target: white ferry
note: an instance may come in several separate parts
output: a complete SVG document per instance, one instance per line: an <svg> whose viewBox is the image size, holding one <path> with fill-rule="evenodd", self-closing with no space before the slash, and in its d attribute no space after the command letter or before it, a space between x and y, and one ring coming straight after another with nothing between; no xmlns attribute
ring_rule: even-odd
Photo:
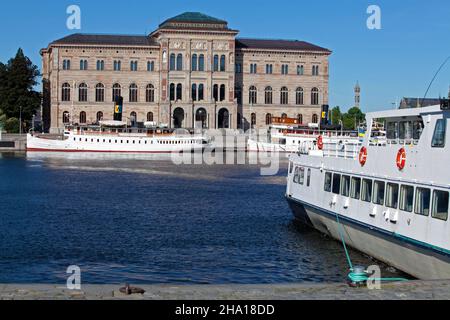
<svg viewBox="0 0 450 320"><path fill-rule="evenodd" d="M290 163L286 196L296 219L338 240L344 240L346 244L419 279L450 279L450 234L449 207L450 173L446 165L450 163L450 133L447 128L450 115L448 100L443 100L440 106L421 108L396 110L372 113L367 115L368 132L362 146L331 143L325 143L323 150L316 149L304 150L290 156ZM374 132L373 124L384 120L387 131L385 141L380 143L379 134Z"/></svg>
<svg viewBox="0 0 450 320"><path fill-rule="evenodd" d="M358 141L359 137L357 132L352 132L344 131L338 128L332 128L332 126L323 126L319 129L319 124L310 124L306 126L302 126L297 119L289 118L272 118L272 123L269 127L268 132L260 136L252 135L248 140L246 149L250 152L267 152L290 153L298 152L301 149L307 149L316 146L322 147L323 143L338 140L344 143L353 141Z"/></svg>
<svg viewBox="0 0 450 320"><path fill-rule="evenodd" d="M146 128L128 128L126 122L118 121L102 121L99 126L66 126L63 136L54 136L29 133L27 137L27 152L82 152L121 153L165 153L188 152L199 150L203 150L208 143L208 139L201 135L194 135L187 132L179 135L176 131L165 128L156 127L154 123L146 123Z"/></svg>

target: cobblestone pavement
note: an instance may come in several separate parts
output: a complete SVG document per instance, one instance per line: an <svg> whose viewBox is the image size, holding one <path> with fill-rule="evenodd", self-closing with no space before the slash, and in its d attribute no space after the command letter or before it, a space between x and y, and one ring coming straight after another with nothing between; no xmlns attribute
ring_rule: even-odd
<svg viewBox="0 0 450 320"><path fill-rule="evenodd" d="M328 300L420 300L441 299L450 300L450 281L413 281L409 282L383 284L381 290L369 290L365 288L352 288L344 284L316 284L262 285L226 285L222 286L210 285L192 285L186 286L164 285L132 285L144 289L147 293L127 296L119 292L121 285L84 285L80 291L71 291L63 286L51 285L0 285L0 300L220 300Z"/></svg>

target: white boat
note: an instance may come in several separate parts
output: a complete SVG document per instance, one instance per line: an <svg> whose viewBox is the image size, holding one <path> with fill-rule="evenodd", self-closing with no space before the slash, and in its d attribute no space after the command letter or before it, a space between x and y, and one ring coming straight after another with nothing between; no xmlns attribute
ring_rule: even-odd
<svg viewBox="0 0 450 320"><path fill-rule="evenodd" d="M293 153L320 145L324 143L336 140L343 142L358 142L359 138L357 132L352 132L334 129L319 128L319 124L310 124L306 126L299 125L297 119L285 118L273 118L270 126L267 132L260 136L252 135L248 140L246 149L250 152L266 152Z"/></svg>
<svg viewBox="0 0 450 320"><path fill-rule="evenodd" d="M84 152L89 153L93 152L108 153L165 153L188 152L199 150L203 150L208 143L208 139L201 135L195 135L188 132L177 133L177 131L157 127L149 128L127 128L126 123L118 121L102 121L99 126L70 126L66 127L63 136L46 135L30 133L27 137L27 152Z"/></svg>
<svg viewBox="0 0 450 320"><path fill-rule="evenodd" d="M306 150L291 155L286 196L296 219L340 241L344 239L347 245L420 279L450 279L450 222L448 218L449 207L450 173L447 166L450 162L450 141L448 100L444 100L441 106L396 110L372 113L367 115L368 128L372 128L365 136L362 146L348 144L325 143L323 150ZM386 131L385 141L380 144L380 135L371 126L376 121L385 121Z"/></svg>

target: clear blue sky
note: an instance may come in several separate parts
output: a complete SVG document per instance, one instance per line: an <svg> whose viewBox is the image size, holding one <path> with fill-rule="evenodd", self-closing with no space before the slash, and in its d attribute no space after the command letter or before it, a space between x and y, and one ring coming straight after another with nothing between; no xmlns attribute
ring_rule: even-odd
<svg viewBox="0 0 450 320"><path fill-rule="evenodd" d="M276 1L256 0L234 0L218 1L196 0L173 0L169 1L137 0L120 1L110 0L81 1L51 0L18 0L2 2L0 13L0 61L6 62L21 46L34 63L41 67L39 50L52 41L74 32L66 29L66 8L72 4L80 5L82 12L82 33L146 34L155 29L161 21L185 11L199 11L229 21L230 27L240 30L240 37L278 38L305 40L331 49L330 104L341 106L344 110L353 105L353 86L358 79L362 88L362 103L364 111L380 110L392 107L392 103L404 96L421 97L438 67L450 53L450 1L446 0L314 0L280 0ZM450 82L450 62L443 70L433 86L429 96L447 95ZM366 28L367 7L372 4L380 5L382 12L382 30L370 30Z"/></svg>

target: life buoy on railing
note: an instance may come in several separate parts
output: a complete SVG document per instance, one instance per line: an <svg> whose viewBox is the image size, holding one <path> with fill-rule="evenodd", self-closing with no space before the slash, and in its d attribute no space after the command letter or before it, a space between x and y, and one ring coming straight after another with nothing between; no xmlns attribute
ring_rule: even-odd
<svg viewBox="0 0 450 320"><path fill-rule="evenodd" d="M366 164L367 160L367 149L366 147L362 147L359 154L359 161L362 167L363 166Z"/></svg>
<svg viewBox="0 0 450 320"><path fill-rule="evenodd" d="M401 148L398 152L397 154L396 163L399 170L403 170L405 168L406 162L406 150L403 148Z"/></svg>
<svg viewBox="0 0 450 320"><path fill-rule="evenodd" d="M319 150L323 150L324 145L323 142L323 137L320 135L317 139L317 145Z"/></svg>

